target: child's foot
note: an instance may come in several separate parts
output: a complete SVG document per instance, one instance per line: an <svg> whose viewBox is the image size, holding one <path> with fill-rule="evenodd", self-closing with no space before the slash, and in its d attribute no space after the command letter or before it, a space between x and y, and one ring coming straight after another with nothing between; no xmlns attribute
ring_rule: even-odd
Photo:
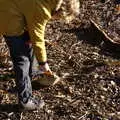
<svg viewBox="0 0 120 120"><path fill-rule="evenodd" d="M43 100L38 100L34 98L30 97L32 98L29 98L27 102L20 101L20 103L19 101L20 107L21 109L30 111L34 110L38 110L42 109L45 104Z"/></svg>

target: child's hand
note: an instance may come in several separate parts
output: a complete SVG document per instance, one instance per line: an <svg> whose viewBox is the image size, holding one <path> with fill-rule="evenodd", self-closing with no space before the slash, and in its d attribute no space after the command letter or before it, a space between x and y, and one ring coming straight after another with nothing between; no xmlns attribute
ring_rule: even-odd
<svg viewBox="0 0 120 120"><path fill-rule="evenodd" d="M52 71L51 71L49 66L48 63L45 63L45 65L39 65L39 69L41 73L47 74L51 75L52 73Z"/></svg>

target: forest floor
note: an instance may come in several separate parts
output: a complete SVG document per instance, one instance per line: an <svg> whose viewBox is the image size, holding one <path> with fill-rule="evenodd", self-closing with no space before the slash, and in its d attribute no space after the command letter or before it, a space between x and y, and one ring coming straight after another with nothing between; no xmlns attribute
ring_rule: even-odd
<svg viewBox="0 0 120 120"><path fill-rule="evenodd" d="M0 92L0 120L61 120L120 120L120 60L120 56L119 51L120 53L119 45L116 45L109 43L105 46L104 42L108 40L106 38L91 22L83 24L80 18L70 24L66 24L62 21L50 21L47 26L46 31L45 39L48 41L46 45L47 48L48 60L52 70L58 74L59 76L63 78L63 83L58 85L43 88L43 87L33 87L33 93L36 97L41 98L46 102L45 107L39 111L29 112L19 112L17 106L17 97L13 94L4 93L1 89ZM12 70L12 65L7 66L1 64L0 65L0 87L11 87L15 86L14 78L14 74Z"/></svg>

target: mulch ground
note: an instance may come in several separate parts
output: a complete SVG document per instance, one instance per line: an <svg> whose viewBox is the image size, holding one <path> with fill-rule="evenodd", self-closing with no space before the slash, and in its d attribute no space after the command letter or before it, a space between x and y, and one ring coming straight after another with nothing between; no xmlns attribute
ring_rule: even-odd
<svg viewBox="0 0 120 120"><path fill-rule="evenodd" d="M81 16L75 20L70 24L66 24L62 21L50 21L47 26L45 38L47 42L46 44L48 57L48 61L52 70L58 74L63 80L63 84L56 85L52 87L45 87L47 88L39 87L33 87L33 93L36 97L44 99L46 104L44 108L39 111L29 112L19 112L16 104L18 100L14 94L10 94L4 93L1 89L0 94L0 120L61 120L120 120L120 60L119 62L120 56L119 51L120 53L119 45L115 45L111 44L111 42L106 45L104 44L107 40L105 36L85 17L82 22ZM14 74L12 71L12 65L9 59L9 64L5 65L6 64L1 62L0 67L0 88L7 87L11 87L15 86L14 78ZM102 26L103 30L108 28L103 27ZM112 2L108 1L108 2L109 4ZM88 3L83 5L88 5Z"/></svg>

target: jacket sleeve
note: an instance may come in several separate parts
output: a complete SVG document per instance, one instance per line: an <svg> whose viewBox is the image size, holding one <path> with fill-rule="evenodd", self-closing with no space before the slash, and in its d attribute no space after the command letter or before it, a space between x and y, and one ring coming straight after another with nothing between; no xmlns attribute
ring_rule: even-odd
<svg viewBox="0 0 120 120"><path fill-rule="evenodd" d="M39 7L39 3L37 7L36 5L34 16L33 14L33 22L32 20L31 24L28 25L28 28L32 43L33 47L33 50L35 54L38 61L39 62L45 62L47 61L47 57L45 45L44 35L45 33L45 28L48 21L51 17L51 11L48 10L50 9L46 9L44 6L43 7L41 3Z"/></svg>
<svg viewBox="0 0 120 120"><path fill-rule="evenodd" d="M44 35L46 23L46 22L45 20L43 24L36 22L34 22L34 24L30 30L29 28L29 33L30 35L33 48L33 50L38 61L39 62L46 62L47 60L46 50L45 45Z"/></svg>

